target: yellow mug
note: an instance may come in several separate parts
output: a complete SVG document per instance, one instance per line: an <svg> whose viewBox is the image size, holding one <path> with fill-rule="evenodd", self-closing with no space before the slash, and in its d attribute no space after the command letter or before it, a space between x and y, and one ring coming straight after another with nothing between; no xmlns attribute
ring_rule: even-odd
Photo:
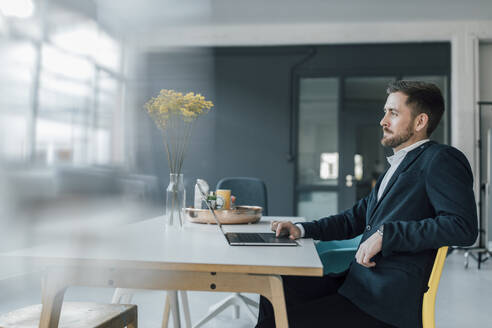
<svg viewBox="0 0 492 328"><path fill-rule="evenodd" d="M216 206L218 209L229 210L231 207L231 190L223 189L217 189L216 192L217 199L216 202Z"/></svg>

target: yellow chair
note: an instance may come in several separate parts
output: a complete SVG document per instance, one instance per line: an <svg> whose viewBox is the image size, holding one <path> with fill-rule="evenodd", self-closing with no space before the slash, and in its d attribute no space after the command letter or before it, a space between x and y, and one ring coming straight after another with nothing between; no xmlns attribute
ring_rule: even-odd
<svg viewBox="0 0 492 328"><path fill-rule="evenodd" d="M448 249L447 245L438 249L428 284L429 289L427 291L424 295L423 300L422 310L423 328L435 328L435 303L438 287L443 269Z"/></svg>

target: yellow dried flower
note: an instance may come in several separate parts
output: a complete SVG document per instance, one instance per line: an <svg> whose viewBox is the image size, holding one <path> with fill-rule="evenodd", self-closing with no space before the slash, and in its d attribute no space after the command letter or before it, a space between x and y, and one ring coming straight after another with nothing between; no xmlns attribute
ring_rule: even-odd
<svg viewBox="0 0 492 328"><path fill-rule="evenodd" d="M206 113L214 106L212 102L206 100L204 96L190 92L185 94L172 90L162 89L156 97L152 97L144 106L144 107L155 123L163 132L169 165L171 173L180 173L182 167L186 146L189 141L193 121L201 115Z"/></svg>
<svg viewBox="0 0 492 328"><path fill-rule="evenodd" d="M205 113L213 107L213 103L210 101L206 101L204 97L200 94L194 94L192 91L185 94L172 90L162 89L157 97L151 98L145 105L146 110L153 118L160 128L164 128L165 124L163 124L175 114L188 121L196 118L200 115Z"/></svg>

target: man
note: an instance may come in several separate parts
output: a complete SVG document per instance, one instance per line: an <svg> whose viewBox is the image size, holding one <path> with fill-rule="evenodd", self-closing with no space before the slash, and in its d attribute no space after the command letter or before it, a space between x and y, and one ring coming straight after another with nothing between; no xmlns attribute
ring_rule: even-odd
<svg viewBox="0 0 492 328"><path fill-rule="evenodd" d="M278 234L288 234L293 239L305 237L323 241L349 239L362 234L362 238L354 260L346 272L337 276L311 277L283 277L285 294L290 327L395 327L411 328L422 327L421 314L422 300L438 247L452 245L465 246L473 244L477 236L477 219L471 168L465 156L455 148L433 142L428 139L437 126L444 111L443 97L435 85L421 82L397 81L388 86L384 115L380 123L383 130L382 146L393 147L394 155L388 158L390 168L381 175L371 193L348 210L336 215L308 223L274 222L271 228ZM257 327L274 327L273 309L269 301L262 297L260 301L260 313Z"/></svg>

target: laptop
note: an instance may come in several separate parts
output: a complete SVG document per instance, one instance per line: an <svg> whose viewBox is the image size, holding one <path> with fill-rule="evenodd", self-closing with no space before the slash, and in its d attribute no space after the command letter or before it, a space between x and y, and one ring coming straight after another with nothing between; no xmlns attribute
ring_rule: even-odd
<svg viewBox="0 0 492 328"><path fill-rule="evenodd" d="M224 236L228 243L232 246L297 246L298 244L295 240L291 240L289 237L285 236L276 237L274 233L256 233L234 232L224 232L221 222L218 219L215 212L206 199L205 195L200 185L197 184L201 194L206 203L208 208L211 212L221 232Z"/></svg>

